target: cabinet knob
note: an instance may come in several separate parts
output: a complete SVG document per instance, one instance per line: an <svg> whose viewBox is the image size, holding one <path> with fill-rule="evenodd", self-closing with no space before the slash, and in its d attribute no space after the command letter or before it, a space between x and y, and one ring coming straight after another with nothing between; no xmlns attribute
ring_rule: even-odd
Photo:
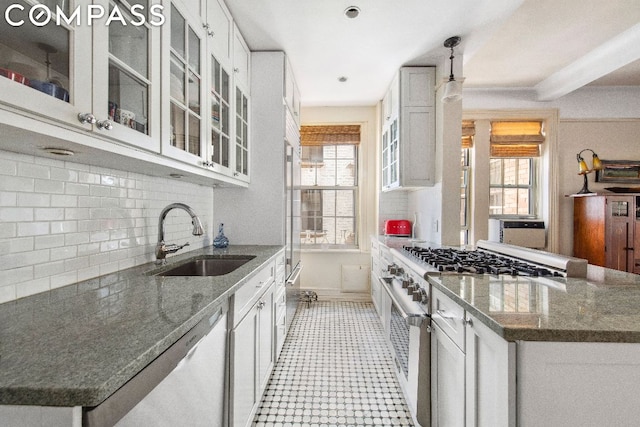
<svg viewBox="0 0 640 427"><path fill-rule="evenodd" d="M89 113L79 113L78 116L78 120L83 124L93 124L97 122L96 118L93 114Z"/></svg>
<svg viewBox="0 0 640 427"><path fill-rule="evenodd" d="M109 120L101 120L96 123L97 127L101 130L105 130L109 131L113 129L113 125L111 121Z"/></svg>
<svg viewBox="0 0 640 427"><path fill-rule="evenodd" d="M472 327L473 326L473 322L471 318L464 318L463 316L462 321L462 323L465 325Z"/></svg>
<svg viewBox="0 0 640 427"><path fill-rule="evenodd" d="M260 301L257 305L258 308L260 309L265 308L263 307L267 304L263 301Z"/></svg>
<svg viewBox="0 0 640 427"><path fill-rule="evenodd" d="M239 73L240 69L239 71L239 68L235 67L236 68L233 68L234 73Z"/></svg>

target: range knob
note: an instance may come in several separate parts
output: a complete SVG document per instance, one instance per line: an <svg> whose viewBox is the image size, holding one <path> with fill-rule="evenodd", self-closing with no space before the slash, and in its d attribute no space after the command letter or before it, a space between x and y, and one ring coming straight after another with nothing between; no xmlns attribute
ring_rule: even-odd
<svg viewBox="0 0 640 427"><path fill-rule="evenodd" d="M428 302L428 296L426 291L422 288L418 288L415 292L414 290L412 297L413 301L415 301L419 302L425 306Z"/></svg>
<svg viewBox="0 0 640 427"><path fill-rule="evenodd" d="M402 280L402 286L403 288L407 288L413 285L414 281L412 277L409 277Z"/></svg>
<svg viewBox="0 0 640 427"><path fill-rule="evenodd" d="M412 295L419 289L419 285L417 284L413 284L407 287L407 293L408 295Z"/></svg>

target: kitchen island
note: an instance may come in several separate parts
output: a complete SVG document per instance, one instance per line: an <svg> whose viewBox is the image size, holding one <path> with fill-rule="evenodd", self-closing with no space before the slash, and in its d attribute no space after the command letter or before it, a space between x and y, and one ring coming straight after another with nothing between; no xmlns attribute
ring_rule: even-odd
<svg viewBox="0 0 640 427"><path fill-rule="evenodd" d="M433 417L436 425L451 414L457 414L460 425L541 426L636 426L640 413L637 396L640 392L640 276L589 265L586 278L535 278L488 275L431 275L433 316L432 343L432 397L436 402ZM445 390L455 390L454 394L465 398L451 399ZM442 370L453 363L458 375L451 375L452 369Z"/></svg>
<svg viewBox="0 0 640 427"><path fill-rule="evenodd" d="M155 359L204 318L210 316L263 267L269 263L282 251L283 246L256 246L246 245L217 249L210 247L171 257L164 267L146 264L0 305L0 415L12 405L77 408L97 406ZM211 277L160 276L151 274L163 271L198 256L220 254L256 256L245 264L228 274Z"/></svg>

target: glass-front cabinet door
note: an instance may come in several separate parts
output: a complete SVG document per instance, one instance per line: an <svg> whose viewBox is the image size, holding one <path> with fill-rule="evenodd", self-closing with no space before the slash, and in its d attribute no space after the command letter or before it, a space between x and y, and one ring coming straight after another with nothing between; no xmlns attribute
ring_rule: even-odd
<svg viewBox="0 0 640 427"><path fill-rule="evenodd" d="M248 100L245 94L238 88L236 88L236 98L235 102L236 112L236 124L235 133L236 137L235 152L235 167L234 176L241 178L248 179L248 161L249 145L248 122Z"/></svg>
<svg viewBox="0 0 640 427"><path fill-rule="evenodd" d="M98 121L96 127L110 137L154 151L159 152L160 147L160 38L159 17L157 13L153 14L151 7L157 3L147 0L103 0L99 3L94 1L94 5L99 4L105 9L105 17L102 22L95 24L94 51L94 99L92 111Z"/></svg>
<svg viewBox="0 0 640 427"><path fill-rule="evenodd" d="M168 63L163 64L168 71L169 101L163 104L168 107L167 114L163 113L169 125L167 131L167 138L163 139L163 154L196 165L202 166L204 157L203 136L204 117L203 72L205 64L203 52L206 43L201 24L192 23L185 18L186 14L179 9L176 4L171 4L169 13L165 8L165 14L170 15L169 36Z"/></svg>
<svg viewBox="0 0 640 427"><path fill-rule="evenodd" d="M58 15L70 15L70 11L80 5L77 1L53 0L43 4L31 1L17 0L0 0L0 9L3 13L3 21L0 27L0 103L38 117L45 117L76 126L82 126L77 117L79 112L91 112L91 98L92 79L91 72L92 49L91 42L92 38L91 27L84 25L76 25L60 20ZM31 19L30 14L38 18Z"/></svg>
<svg viewBox="0 0 640 427"><path fill-rule="evenodd" d="M210 132L211 136L210 147L210 159L208 165L212 167L216 172L217 170L231 176L230 149L231 126L230 123L230 101L231 84L230 75L215 57L211 54L211 89L210 93L211 109Z"/></svg>

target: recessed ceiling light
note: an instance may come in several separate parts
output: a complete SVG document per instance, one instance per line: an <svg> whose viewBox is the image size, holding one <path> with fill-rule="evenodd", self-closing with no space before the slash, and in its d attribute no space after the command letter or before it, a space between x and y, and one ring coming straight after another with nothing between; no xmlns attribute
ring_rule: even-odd
<svg viewBox="0 0 640 427"><path fill-rule="evenodd" d="M345 76L342 76L338 78L338 81L342 83L346 82L349 79Z"/></svg>
<svg viewBox="0 0 640 427"><path fill-rule="evenodd" d="M72 151L67 149L55 147L45 147L41 149L51 154L62 156L73 156L75 153Z"/></svg>
<svg viewBox="0 0 640 427"><path fill-rule="evenodd" d="M351 6L346 9L345 9L344 13L347 18L353 19L359 16L360 12L360 9L356 6Z"/></svg>

